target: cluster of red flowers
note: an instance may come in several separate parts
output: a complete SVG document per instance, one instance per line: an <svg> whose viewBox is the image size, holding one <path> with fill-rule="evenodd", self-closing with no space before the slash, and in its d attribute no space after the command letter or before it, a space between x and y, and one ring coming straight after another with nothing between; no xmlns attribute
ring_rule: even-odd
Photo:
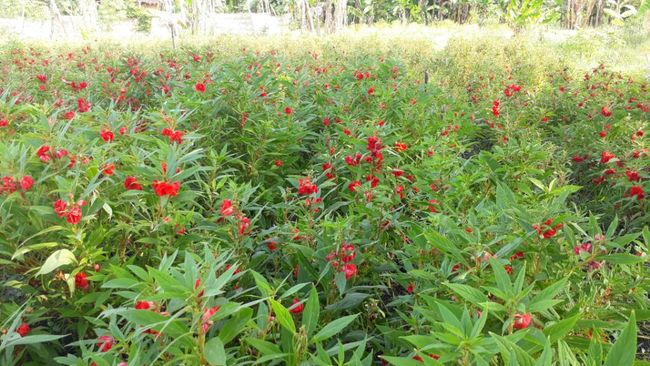
<svg viewBox="0 0 650 366"><path fill-rule="evenodd" d="M81 221L82 215L82 211L81 207L86 206L86 200L81 200L70 203L60 199L54 202L53 207L56 214L60 217L65 217L68 223L75 225Z"/></svg>
<svg viewBox="0 0 650 366"><path fill-rule="evenodd" d="M238 233L240 237L247 234L250 227L251 223L250 219L246 217L243 213L237 213L235 216L236 219L239 220L238 225ZM235 215L235 208L233 205L232 201L228 199L224 199L221 206L220 211L222 217L220 221L227 217Z"/></svg>
<svg viewBox="0 0 650 366"><path fill-rule="evenodd" d="M68 155L68 151L64 149L60 149L55 152L54 153L49 145L43 145L37 150L36 154L43 163L49 163L53 158L60 159Z"/></svg>
<svg viewBox="0 0 650 366"><path fill-rule="evenodd" d="M522 87L516 84L509 84L504 90L504 95L508 97L510 97L514 95L514 93L520 92Z"/></svg>
<svg viewBox="0 0 650 366"><path fill-rule="evenodd" d="M171 182L155 180L152 182L152 186L156 195L160 197L166 196L173 197L177 195L180 187L180 182ZM126 181L125 184L126 186Z"/></svg>
<svg viewBox="0 0 650 366"><path fill-rule="evenodd" d="M500 101L498 100L494 100L492 104L492 113L497 119L500 115Z"/></svg>
<svg viewBox="0 0 650 366"><path fill-rule="evenodd" d="M540 224L533 225L533 229L535 229L539 235L545 239L551 238L557 234L557 230L561 229L564 225L562 223L558 223L553 226L554 220L552 219L547 219L544 223Z"/></svg>
<svg viewBox="0 0 650 366"><path fill-rule="evenodd" d="M162 135L168 137L170 142L173 142L181 145L183 137L183 132L176 130L175 130L168 128L164 128L162 131Z"/></svg>
<svg viewBox="0 0 650 366"><path fill-rule="evenodd" d="M34 179L28 175L24 176L19 180L15 178L7 176L3 177L0 181L0 194L10 194L16 192L19 188L26 192L30 190L34 183Z"/></svg>
<svg viewBox="0 0 650 366"><path fill-rule="evenodd" d="M338 269L339 271L344 273L346 279L349 279L356 275L357 271L357 267L354 263L350 263L356 258L356 251L355 246L351 244L343 243L337 251L333 251L329 253L326 259L330 263L332 267Z"/></svg>
<svg viewBox="0 0 650 366"><path fill-rule="evenodd" d="M315 194L319 192L318 186L311 182L311 178L307 177L303 179L298 179L298 183L299 185L298 190L298 194L304 196Z"/></svg>
<svg viewBox="0 0 650 366"><path fill-rule="evenodd" d="M125 178L124 185L125 189L130 190L142 190L142 185L137 182L137 178L133 176L128 176Z"/></svg>

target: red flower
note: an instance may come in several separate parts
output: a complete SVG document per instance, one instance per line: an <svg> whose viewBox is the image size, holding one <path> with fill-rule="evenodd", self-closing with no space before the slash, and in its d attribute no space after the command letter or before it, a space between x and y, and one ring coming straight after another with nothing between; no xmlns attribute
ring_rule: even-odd
<svg viewBox="0 0 650 366"><path fill-rule="evenodd" d="M135 309L142 310L147 310L153 308L154 308L155 305L156 304L151 301L138 301L135 305Z"/></svg>
<svg viewBox="0 0 650 366"><path fill-rule="evenodd" d="M196 83L195 85L195 89L197 92L204 93L206 90L206 88L205 84L201 83Z"/></svg>
<svg viewBox="0 0 650 366"><path fill-rule="evenodd" d="M414 292L415 288L415 283L412 282L408 284L406 288L407 293L412 294Z"/></svg>
<svg viewBox="0 0 650 366"><path fill-rule="evenodd" d="M395 192L402 200L404 197L404 193L403 195L404 189L405 188L401 185L399 185L395 187Z"/></svg>
<svg viewBox="0 0 650 366"><path fill-rule="evenodd" d="M356 192L356 189L361 186L361 182L357 181L359 180L354 180L356 181L351 182L348 186L349 191L352 192Z"/></svg>
<svg viewBox="0 0 650 366"><path fill-rule="evenodd" d="M9 123L7 119L0 119L0 127L6 127L10 124Z"/></svg>
<svg viewBox="0 0 650 366"><path fill-rule="evenodd" d="M47 81L47 76L43 74L38 74L40 75L36 75L36 77L40 83L46 83Z"/></svg>
<svg viewBox="0 0 650 366"><path fill-rule="evenodd" d="M373 86L372 86L367 90L367 94L369 95L373 95L375 91L375 87Z"/></svg>
<svg viewBox="0 0 650 366"><path fill-rule="evenodd" d="M494 100L493 103L492 108L492 112L493 114L497 119L500 115L500 101L498 100Z"/></svg>
<svg viewBox="0 0 650 366"><path fill-rule="evenodd" d="M599 133L599 135L601 138L605 138L607 136L607 132L605 130L601 130Z"/></svg>
<svg viewBox="0 0 650 366"><path fill-rule="evenodd" d="M645 197L643 187L636 185L634 186L632 186L629 191L629 196L631 197L636 196L638 201L641 201Z"/></svg>
<svg viewBox="0 0 650 366"><path fill-rule="evenodd" d="M232 204L232 201L228 199L224 199L223 203L222 203L220 211L222 216L229 216L233 215L234 211L234 208Z"/></svg>
<svg viewBox="0 0 650 366"><path fill-rule="evenodd" d="M530 312L525 314L516 314L514 317L514 328L519 330L528 328L532 320Z"/></svg>
<svg viewBox="0 0 650 366"><path fill-rule="evenodd" d="M115 170L115 165L112 163L108 163L110 164L106 164L103 169L103 174L108 175L113 175Z"/></svg>
<svg viewBox="0 0 650 366"><path fill-rule="evenodd" d="M32 177L28 175L22 178L20 182L21 188L24 190L22 191L27 191L31 189L34 183L34 181Z"/></svg>
<svg viewBox="0 0 650 366"><path fill-rule="evenodd" d="M77 102L78 110L81 113L88 112L90 109L92 105L91 103L82 98L78 98Z"/></svg>
<svg viewBox="0 0 650 366"><path fill-rule="evenodd" d="M282 160L278 159L279 160L275 160L274 164L276 167L280 167L284 165L282 164L284 164Z"/></svg>
<svg viewBox="0 0 650 366"><path fill-rule="evenodd" d="M587 242L585 243L580 244L582 245L576 246L573 249L575 255L579 255L582 252L590 252L592 247L591 243Z"/></svg>
<svg viewBox="0 0 650 366"><path fill-rule="evenodd" d="M342 266L342 272L344 272L346 280L349 279L357 274L357 268L355 264L351 263L347 263Z"/></svg>
<svg viewBox="0 0 650 366"><path fill-rule="evenodd" d="M243 216L241 216L238 230L239 236L243 236L251 225L250 221L247 217Z"/></svg>
<svg viewBox="0 0 650 366"><path fill-rule="evenodd" d="M608 151L603 151L601 154L600 164L601 163L607 163L612 159L617 157L612 153Z"/></svg>
<svg viewBox="0 0 650 366"><path fill-rule="evenodd" d="M293 301L292 306L289 310L291 313L296 314L297 314L301 313L304 309L305 305L302 303L299 304L300 301L296 298L294 298Z"/></svg>
<svg viewBox="0 0 650 366"><path fill-rule="evenodd" d="M180 187L180 182L175 182L171 183L163 181L154 180L152 184L155 194L160 197L164 196L168 196L172 197L177 195Z"/></svg>
<svg viewBox="0 0 650 366"><path fill-rule="evenodd" d="M274 241L269 241L267 244L268 249L272 252L276 250L277 250L277 243Z"/></svg>
<svg viewBox="0 0 650 366"><path fill-rule="evenodd" d="M317 193L319 189L316 185L312 183L309 177L307 177L303 179L298 179L299 186L298 189L298 194L301 195L308 195Z"/></svg>
<svg viewBox="0 0 650 366"><path fill-rule="evenodd" d="M142 186L137 182L137 178L133 176L127 176L124 182L124 187L128 190L142 190Z"/></svg>
<svg viewBox="0 0 650 366"><path fill-rule="evenodd" d="M97 347L98 347L100 352L107 352L111 350L114 343L114 339L111 336L106 335L98 337Z"/></svg>
<svg viewBox="0 0 650 366"><path fill-rule="evenodd" d="M169 128L164 128L162 131L162 135L166 136L169 138L170 142L174 142L178 144L182 143L183 134L184 133L180 131L176 131Z"/></svg>
<svg viewBox="0 0 650 366"><path fill-rule="evenodd" d="M64 114L64 118L67 120L72 120L75 116L75 112L73 111L69 111Z"/></svg>
<svg viewBox="0 0 650 366"><path fill-rule="evenodd" d="M628 181L632 182L633 181L638 181L640 180L639 173L635 171L627 170L625 174L626 174Z"/></svg>
<svg viewBox="0 0 650 366"><path fill-rule="evenodd" d="M56 214L60 217L66 216L68 204L64 201L60 199L53 203L54 210Z"/></svg>
<svg viewBox="0 0 650 366"><path fill-rule="evenodd" d="M398 151L402 152L407 150L407 144L398 142L396 143L395 144L395 149Z"/></svg>
<svg viewBox="0 0 650 366"><path fill-rule="evenodd" d="M609 108L605 106L604 105L601 109L601 114L605 117L610 117L612 114L612 112Z"/></svg>
<svg viewBox="0 0 650 366"><path fill-rule="evenodd" d="M110 142L114 141L114 134L111 130L107 129L103 129L100 133L101 138L106 142Z"/></svg>
<svg viewBox="0 0 650 366"><path fill-rule="evenodd" d="M512 261L519 259L523 259L525 255L524 252L520 251L512 255L509 259Z"/></svg>
<svg viewBox="0 0 650 366"><path fill-rule="evenodd" d="M36 154L39 158L41 161L46 163L50 161L51 159L50 152L51 148L47 145L43 145L37 150Z"/></svg>
<svg viewBox="0 0 650 366"><path fill-rule="evenodd" d="M31 332L31 328L30 327L27 323L23 321L16 329L16 331L21 337L25 337L26 336Z"/></svg>
<svg viewBox="0 0 650 366"><path fill-rule="evenodd" d="M87 277L87 276L84 272L80 272L75 275L75 286L84 290L88 289L89 283Z"/></svg>
<svg viewBox="0 0 650 366"><path fill-rule="evenodd" d="M76 204L72 206L72 207L66 214L66 218L67 222L74 225L79 223L82 217L82 211L79 205Z"/></svg>
<svg viewBox="0 0 650 366"><path fill-rule="evenodd" d="M203 333L207 333L213 322L214 321L210 320L213 315L220 310L220 306L212 306L214 307L206 308L203 313L202 318L202 327Z"/></svg>
<svg viewBox="0 0 650 366"><path fill-rule="evenodd" d="M286 108L285 106L284 113L287 115L291 115L293 113L293 109L291 107L287 106Z"/></svg>

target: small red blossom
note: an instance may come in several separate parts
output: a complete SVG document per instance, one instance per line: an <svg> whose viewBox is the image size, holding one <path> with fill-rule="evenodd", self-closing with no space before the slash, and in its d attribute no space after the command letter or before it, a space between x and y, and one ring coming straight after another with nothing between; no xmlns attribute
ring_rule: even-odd
<svg viewBox="0 0 650 366"><path fill-rule="evenodd" d="M115 166L113 163L109 163L104 166L102 171L103 173L104 174L108 176L113 175L115 171Z"/></svg>
<svg viewBox="0 0 650 366"><path fill-rule="evenodd" d="M109 142L113 142L115 137L113 132L111 130L107 129L102 129L100 133L101 138L106 142L111 143Z"/></svg>
<svg viewBox="0 0 650 366"><path fill-rule="evenodd" d="M342 272L344 272L346 280L348 280L357 274L357 267L355 264L351 263L345 263L342 268Z"/></svg>
<svg viewBox="0 0 650 366"><path fill-rule="evenodd" d="M151 301L138 301L135 305L135 309L140 310L145 310L152 309L155 307L155 303Z"/></svg>
<svg viewBox="0 0 650 366"><path fill-rule="evenodd" d="M601 114L605 117L610 117L612 114L612 112L609 108L605 106L604 105L601 109Z"/></svg>
<svg viewBox="0 0 650 366"><path fill-rule="evenodd" d="M303 312L305 306L304 303L300 303L299 299L294 297L292 305L289 310L291 313L296 314L302 313L302 310Z"/></svg>
<svg viewBox="0 0 650 366"><path fill-rule="evenodd" d="M152 182L152 186L156 195L160 197L167 196L173 197L177 195L180 187L180 182L175 182L171 183L166 181L161 181L155 180Z"/></svg>
<svg viewBox="0 0 650 366"><path fill-rule="evenodd" d="M356 180L352 182L348 185L348 190L351 192L356 192L357 188L361 186L361 182L357 180Z"/></svg>
<svg viewBox="0 0 650 366"><path fill-rule="evenodd" d="M75 285L76 287L84 290L88 289L89 285L89 280L88 282L87 276L84 272L80 272L75 275Z"/></svg>
<svg viewBox="0 0 650 366"><path fill-rule="evenodd" d="M82 211L80 206L76 204L75 204L67 211L66 215L66 219L68 223L75 225L79 223L82 217Z"/></svg>
<svg viewBox="0 0 650 366"><path fill-rule="evenodd" d="M636 196L637 200L640 201L644 199L645 195L644 188L638 185L635 185L630 188L628 196L632 197Z"/></svg>
<svg viewBox="0 0 650 366"><path fill-rule="evenodd" d="M105 335L103 336L98 337L97 347L98 347L100 352L107 352L111 350L115 341L112 336Z"/></svg>
<svg viewBox="0 0 650 366"><path fill-rule="evenodd" d="M32 187L34 183L34 181L32 177L28 175L25 175L20 181L20 185L23 191L29 191Z"/></svg>
<svg viewBox="0 0 650 366"><path fill-rule="evenodd" d="M18 333L21 337L25 337L26 336L31 332L31 328L30 327L27 323L23 321L16 329L16 333Z"/></svg>
<svg viewBox="0 0 650 366"><path fill-rule="evenodd" d="M227 199L224 199L221 206L220 211L221 215L225 217L227 217L233 215L234 211L234 207L231 200Z"/></svg>
<svg viewBox="0 0 650 366"><path fill-rule="evenodd" d="M600 163L604 164L609 162L612 158L613 159L617 157L612 153L608 151L603 151L601 154L601 156Z"/></svg>
<svg viewBox="0 0 650 366"><path fill-rule="evenodd" d="M307 177L303 179L298 179L299 186L298 189L298 194L303 196L317 193L319 189L316 185L312 183L309 177Z"/></svg>
<svg viewBox="0 0 650 366"><path fill-rule="evenodd" d="M124 187L128 190L142 190L142 185L137 182L137 178L133 176L127 176L124 182Z"/></svg>
<svg viewBox="0 0 650 366"><path fill-rule="evenodd" d="M194 87L196 91L200 93L204 93L206 90L206 85L203 83L196 83Z"/></svg>
<svg viewBox="0 0 650 366"><path fill-rule="evenodd" d="M514 328L518 330L528 328L532 320L531 314L529 313L525 313L527 314L516 314L514 317Z"/></svg>

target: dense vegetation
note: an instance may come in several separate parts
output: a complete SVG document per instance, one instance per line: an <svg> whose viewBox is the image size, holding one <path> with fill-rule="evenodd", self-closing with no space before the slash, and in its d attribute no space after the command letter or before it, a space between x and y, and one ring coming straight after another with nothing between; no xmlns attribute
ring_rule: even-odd
<svg viewBox="0 0 650 366"><path fill-rule="evenodd" d="M180 24L193 34L200 34L204 24L212 14L236 12L256 12L289 17L294 28L303 30L332 32L340 30L351 24L374 24L383 22L420 23L426 24L446 20L462 24L474 22L481 24L493 22L506 23L517 29L533 24L552 24L571 29L602 26L608 24L621 25L625 22L634 22L636 27L640 27L642 18L650 9L650 0L465 0L455 1L433 0L332 0L320 1L298 0L262 0L256 1L218 0L0 0L0 8L4 10L2 17L16 17L51 18L53 22L62 22L61 17L66 15L80 16L87 29L100 25L105 29L118 20L129 18L137 21L137 29L147 32L150 28L152 16L159 16L162 11L167 21Z"/></svg>
<svg viewBox="0 0 650 366"><path fill-rule="evenodd" d="M532 46L522 40L455 42L438 55L422 44L382 43L378 40L234 40L181 49L94 47L49 49L22 45L5 45L0 56L0 246L0 365L401 365L648 365L635 357L637 326L648 320L649 168L647 135L650 105L649 85L641 75L617 72L602 64L584 70L561 61L546 45Z"/></svg>

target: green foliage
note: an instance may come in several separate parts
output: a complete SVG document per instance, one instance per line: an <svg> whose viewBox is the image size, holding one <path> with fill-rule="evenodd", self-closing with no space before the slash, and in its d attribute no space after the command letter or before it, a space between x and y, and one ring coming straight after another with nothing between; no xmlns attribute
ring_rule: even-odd
<svg viewBox="0 0 650 366"><path fill-rule="evenodd" d="M647 87L642 79L601 66L581 70L565 64L545 47L525 45L522 36L513 41L453 41L443 53L409 40L385 48L379 40L278 41L223 39L202 47L129 49L106 45L80 48L45 49L7 45L0 55L0 139L0 283L0 363L5 364L133 365L373 365L381 359L393 365L634 365L637 323L648 319L647 274L650 212L646 209L650 178L647 169Z"/></svg>

